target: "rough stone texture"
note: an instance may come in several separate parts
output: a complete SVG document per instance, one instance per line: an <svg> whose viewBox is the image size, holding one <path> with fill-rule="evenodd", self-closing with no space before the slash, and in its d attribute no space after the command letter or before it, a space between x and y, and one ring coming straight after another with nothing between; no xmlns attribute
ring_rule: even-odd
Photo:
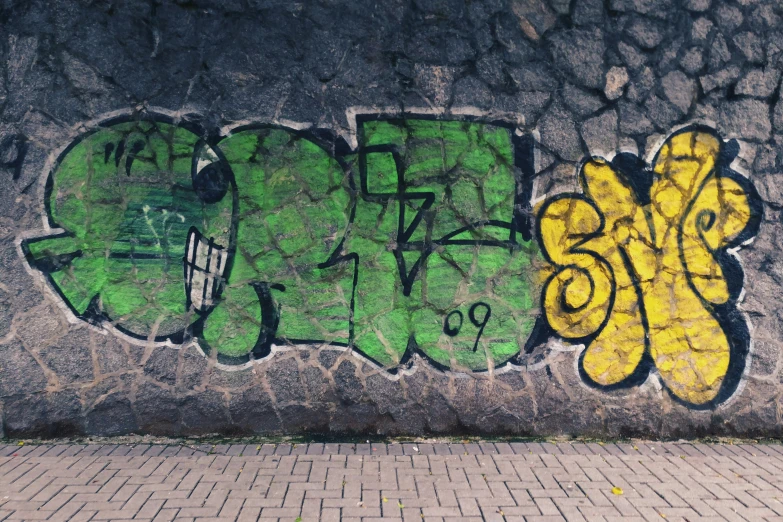
<svg viewBox="0 0 783 522"><path fill-rule="evenodd" d="M705 75L700 78L702 88L705 93L707 93L717 88L723 88L732 84L732 82L736 81L740 73L740 68L736 66L729 66L713 74Z"/></svg>
<svg viewBox="0 0 783 522"><path fill-rule="evenodd" d="M688 112L694 100L696 86L694 81L686 76L682 71L673 71L662 78L661 83L664 94L669 101L679 108L681 112L686 113Z"/></svg>
<svg viewBox="0 0 783 522"><path fill-rule="evenodd" d="M522 0L486 2L437 1L233 2L86 2L38 0L0 3L0 170L4 182L0 197L0 407L3 435L117 434L294 433L302 432L564 434L616 436L781 435L781 311L777 298L783 291L783 260L779 254L781 240L783 116L779 82L783 53L783 7L777 0L597 1ZM104 119L109 113L149 108L191 115L210 128L232 127L243 121L301 123L348 135L348 107L445 108L470 106L490 116L513 121L538 136L539 195L578 190L577 165L587 152L645 151L674 128L694 121L713 124L725 136L743 141L740 161L764 200L764 217L758 237L740 253L745 273L745 298L739 309L750 319L754 343L743 385L733 399L713 409L691 410L657 387L654 380L633 388L603 392L584 385L575 363L581 348L554 341L531 353L519 369L469 374L441 372L414 356L412 369L390 374L339 348L315 346L276 351L268 361L229 371L191 346L182 349L133 343L79 321L72 325L50 290L26 268L16 242L42 225L42 185L49 159L82 132L85 122ZM22 157L16 145L22 138L28 147Z"/></svg>
<svg viewBox="0 0 783 522"><path fill-rule="evenodd" d="M622 96L624 88L629 79L627 71L623 68L619 67L613 67L607 72L606 80L605 93L608 99L614 100Z"/></svg>
<svg viewBox="0 0 783 522"><path fill-rule="evenodd" d="M618 117L616 111L609 110L600 115L589 119L584 122L581 129L581 135L591 155L596 155L607 154L617 150L619 145L618 138Z"/></svg>
<svg viewBox="0 0 783 522"><path fill-rule="evenodd" d="M746 99L745 100L727 101L723 102L720 113L720 122L730 135L752 140L765 141L769 139L771 131L771 126L769 114L769 106L761 101Z"/></svg>
<svg viewBox="0 0 783 522"><path fill-rule="evenodd" d="M564 159L572 161L578 161L583 155L575 125L569 113L561 105L553 105L541 119L538 126L538 130L541 136L541 143L551 151Z"/></svg>
<svg viewBox="0 0 783 522"><path fill-rule="evenodd" d="M604 79L603 69L605 48L604 34L598 27L590 31L586 30L575 30L555 32L551 37L549 47L553 57L553 64L564 73L572 75L574 81L584 86L599 89L603 87Z"/></svg>
<svg viewBox="0 0 783 522"><path fill-rule="evenodd" d="M736 94L762 98L766 98L772 95L778 84L780 76L780 71L775 68L770 68L766 69L751 69L745 75L736 85L735 90Z"/></svg>

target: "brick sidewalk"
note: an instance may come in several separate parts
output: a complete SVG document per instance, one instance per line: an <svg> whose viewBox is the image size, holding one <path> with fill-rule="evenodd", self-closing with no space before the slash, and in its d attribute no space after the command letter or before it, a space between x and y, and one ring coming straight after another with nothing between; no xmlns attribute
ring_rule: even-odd
<svg viewBox="0 0 783 522"><path fill-rule="evenodd" d="M613 444L584 443L527 443L461 444L261 444L177 446L150 445L0 445L0 520L41 520L270 521L361 520L393 521L478 520L519 521L646 520L650 521L697 520L783 521L783 446L664 443Z"/></svg>

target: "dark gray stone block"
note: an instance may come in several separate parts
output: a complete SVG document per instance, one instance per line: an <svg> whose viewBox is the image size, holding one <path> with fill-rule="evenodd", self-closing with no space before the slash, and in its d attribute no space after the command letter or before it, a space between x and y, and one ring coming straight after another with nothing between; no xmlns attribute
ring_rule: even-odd
<svg viewBox="0 0 783 522"><path fill-rule="evenodd" d="M232 429L236 429L240 433L262 433L273 434L280 433L282 426L268 394L262 389L256 387L232 393L229 402L229 412L232 424Z"/></svg>
<svg viewBox="0 0 783 522"><path fill-rule="evenodd" d="M137 387L134 400L134 407L140 428L146 432L153 432L168 435L176 435L180 433L181 401L169 389L147 382L140 382Z"/></svg>
<svg viewBox="0 0 783 522"><path fill-rule="evenodd" d="M604 53L606 49L604 41L604 33L598 29L589 30L575 29L553 33L549 38L549 47L555 66L564 72L570 75L573 81L583 86L591 88L602 89L604 84Z"/></svg>
<svg viewBox="0 0 783 522"><path fill-rule="evenodd" d="M664 131L671 127L682 115L679 109L670 103L653 95L649 97L645 104L647 110L647 114L650 120L660 129Z"/></svg>
<svg viewBox="0 0 783 522"><path fill-rule="evenodd" d="M89 344L89 335L86 329L82 329L79 334L70 336L60 341L59 346L51 346L40 350L39 354L45 365L57 374L61 384L90 381L94 379L92 354Z"/></svg>
<svg viewBox="0 0 783 522"><path fill-rule="evenodd" d="M209 370L209 364L207 359L194 347L190 347L183 352L181 360L181 369L177 381L177 386L188 390L203 386L207 374Z"/></svg>
<svg viewBox="0 0 783 522"><path fill-rule="evenodd" d="M690 74L696 74L704 67L705 63L704 54L702 48L694 46L689 48L685 51L680 59L680 65L682 66L683 70Z"/></svg>
<svg viewBox="0 0 783 522"><path fill-rule="evenodd" d="M764 43L762 39L757 35L751 32L743 32L736 35L733 39L734 44L738 47L741 52L744 59L751 63L760 64L764 63L765 58Z"/></svg>
<svg viewBox="0 0 783 522"><path fill-rule="evenodd" d="M572 16L574 23L581 25L600 24L604 19L605 12L604 3L600 0L577 0L574 4Z"/></svg>
<svg viewBox="0 0 783 522"><path fill-rule="evenodd" d="M574 161L581 159L583 155L578 133L572 116L567 110L558 104L554 104L550 108L538 122L538 128L540 135L541 143L551 151L563 159Z"/></svg>
<svg viewBox="0 0 783 522"><path fill-rule="evenodd" d="M18 437L31 433L40 433L50 435L51 429L47 415L45 393L29 393L5 399L3 403L4 429L7 436Z"/></svg>
<svg viewBox="0 0 783 522"><path fill-rule="evenodd" d="M198 435L217 433L224 433L230 430L231 423L228 414L227 401L224 393L208 390L203 392L188 396L182 399L181 408L182 431Z"/></svg>
<svg viewBox="0 0 783 522"><path fill-rule="evenodd" d="M31 394L43 391L47 384L47 380L43 370L32 355L20 343L14 343L0 346L0 359L2 367L0 374L0 397L6 397L21 394Z"/></svg>
<svg viewBox="0 0 783 522"><path fill-rule="evenodd" d="M771 127L769 106L761 101L748 99L725 101L721 107L720 124L728 132L745 139L763 141L770 139Z"/></svg>
<svg viewBox="0 0 783 522"><path fill-rule="evenodd" d="M98 362L99 371L103 374L113 374L123 372L129 370L131 366L128 355L125 351L124 347L116 340L106 336L94 335L92 340L95 344L95 351Z"/></svg>
<svg viewBox="0 0 783 522"><path fill-rule="evenodd" d="M747 71L743 77L737 84L735 88L735 93L741 95L746 95L759 98L769 98L777 88L780 78L780 71L774 68L767 68L765 69L755 68Z"/></svg>
<svg viewBox="0 0 783 522"><path fill-rule="evenodd" d="M695 100L696 94L696 82L680 71L672 71L661 79L661 87L666 98L683 113L687 113Z"/></svg>
<svg viewBox="0 0 783 522"><path fill-rule="evenodd" d="M663 40L665 36L665 30L663 24L659 21L644 17L636 16L626 28L626 32L633 42L640 46L642 49L651 50L657 47Z"/></svg>
<svg viewBox="0 0 783 522"><path fill-rule="evenodd" d="M304 387L300 379L299 371L296 360L292 358L287 358L282 360L277 364L268 369L267 374L267 380L278 404L304 401L307 399Z"/></svg>
<svg viewBox="0 0 783 522"><path fill-rule="evenodd" d="M109 436L123 435L131 433L138 432L139 428L132 409L131 401L122 393L113 393L105 397L88 411L85 417L85 432L92 435Z"/></svg>
<svg viewBox="0 0 783 522"><path fill-rule="evenodd" d="M581 130L581 136L592 156L600 152L607 154L612 153L617 150L619 145L618 132L618 119L617 112L613 110L608 110L601 114L587 120L583 123Z"/></svg>
<svg viewBox="0 0 783 522"><path fill-rule="evenodd" d="M565 83L562 92L562 99L568 108L577 115L583 117L596 112L604 106L604 102L597 96L587 91L581 89L569 83Z"/></svg>
<svg viewBox="0 0 783 522"><path fill-rule="evenodd" d="M179 351L166 347L155 348L147 360L144 366L144 373L154 379L160 382L171 385L175 383L176 379Z"/></svg>
<svg viewBox="0 0 783 522"><path fill-rule="evenodd" d="M721 5L715 6L713 12L714 18L720 28L727 34L733 33L743 22L744 18L740 9L734 5L726 3L721 3Z"/></svg>
<svg viewBox="0 0 783 522"><path fill-rule="evenodd" d="M347 360L342 361L333 373L333 377L335 382L336 390L341 400L348 404L356 403L361 399L364 392L363 386L356 373L356 366L351 360Z"/></svg>
<svg viewBox="0 0 783 522"><path fill-rule="evenodd" d="M655 130L651 122L646 116L643 111L639 109L636 105L626 102L622 102L618 104L620 121L620 132L624 135L649 134Z"/></svg>

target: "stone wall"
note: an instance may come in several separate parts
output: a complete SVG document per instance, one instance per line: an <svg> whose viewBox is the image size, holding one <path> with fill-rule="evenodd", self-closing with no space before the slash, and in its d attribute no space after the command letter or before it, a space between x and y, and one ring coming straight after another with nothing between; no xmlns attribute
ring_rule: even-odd
<svg viewBox="0 0 783 522"><path fill-rule="evenodd" d="M257 434L315 433L629 436L780 435L780 237L783 37L783 7L775 0L540 0L492 1L420 0L379 2L226 0L220 2L0 1L0 177L5 180L0 196L0 414L4 436Z"/></svg>

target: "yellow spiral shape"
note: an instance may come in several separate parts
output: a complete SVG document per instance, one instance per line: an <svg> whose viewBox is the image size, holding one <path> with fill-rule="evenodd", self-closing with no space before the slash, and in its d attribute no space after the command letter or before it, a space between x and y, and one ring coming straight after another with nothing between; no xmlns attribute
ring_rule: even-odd
<svg viewBox="0 0 783 522"><path fill-rule="evenodd" d="M551 202L544 210L540 218L544 250L558 269L547 282L544 291L544 308L549 325L564 338L579 338L588 336L598 331L605 320L610 309L614 284L610 266L596 254L578 249L578 245L591 235L599 231L601 224L600 216L594 207L587 202L576 198L564 198Z"/></svg>
<svg viewBox="0 0 783 522"><path fill-rule="evenodd" d="M572 339L593 336L582 357L582 370L592 382L604 386L620 383L634 373L647 352L667 388L681 400L698 406L716 399L730 364L731 344L710 306L726 304L732 295L717 256L746 228L752 217L749 198L740 183L715 171L722 144L716 134L702 130L685 130L670 136L661 148L654 162L649 204L643 206L629 182L600 157L586 161L580 173L583 194L559 195L544 203L539 216L539 236L545 254L556 270L544 287L543 309L548 323L561 338Z"/></svg>

